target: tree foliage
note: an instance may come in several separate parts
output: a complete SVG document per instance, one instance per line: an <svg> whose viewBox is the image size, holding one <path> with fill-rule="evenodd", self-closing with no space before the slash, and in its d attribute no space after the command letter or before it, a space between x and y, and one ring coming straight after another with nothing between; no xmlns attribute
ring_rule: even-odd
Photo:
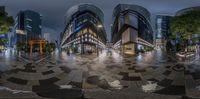
<svg viewBox="0 0 200 99"><path fill-rule="evenodd" d="M12 17L11 16L7 16L9 15L5 12L0 11L0 34L6 33L11 29L9 28L13 25L14 21Z"/></svg>
<svg viewBox="0 0 200 99"><path fill-rule="evenodd" d="M12 17L11 16L7 16L9 15L5 12L4 11L0 11L0 35L3 34L7 33L9 31L11 26L12 26L14 22ZM5 38L0 38L0 44L3 45L9 41Z"/></svg>
<svg viewBox="0 0 200 99"><path fill-rule="evenodd" d="M46 43L45 46L45 51L48 52L53 52L54 51L56 47L55 43Z"/></svg>
<svg viewBox="0 0 200 99"><path fill-rule="evenodd" d="M20 51L25 51L25 49L27 45L26 43L17 43L16 46L17 50Z"/></svg>
<svg viewBox="0 0 200 99"><path fill-rule="evenodd" d="M179 35L182 40L194 39L192 38L193 34L200 34L200 10L193 10L191 11L190 11L180 16L176 16L172 18L170 26L170 30L172 34L171 38L176 38L177 34Z"/></svg>
<svg viewBox="0 0 200 99"><path fill-rule="evenodd" d="M199 36L200 32L200 10L192 10L190 11L189 11L179 16L176 16L172 18L170 25L171 39L178 40L179 42L180 43L176 43L176 51L188 51L188 44L190 47L190 44L194 44L198 42L199 42L198 34ZM175 39L178 37L180 39ZM196 34L197 36L195 36Z"/></svg>

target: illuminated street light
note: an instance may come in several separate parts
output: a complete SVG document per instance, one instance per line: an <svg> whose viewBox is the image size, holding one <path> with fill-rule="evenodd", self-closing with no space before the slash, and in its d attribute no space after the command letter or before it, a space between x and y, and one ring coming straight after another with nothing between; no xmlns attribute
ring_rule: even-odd
<svg viewBox="0 0 200 99"><path fill-rule="evenodd" d="M99 40L98 39L99 39L97 35L97 55L98 57L99 55ZM97 24L97 28L102 28L103 27L100 23L98 26ZM97 30L98 32L98 29Z"/></svg>
<svg viewBox="0 0 200 99"><path fill-rule="evenodd" d="M102 28L103 26L99 24L100 25L97 25L98 28Z"/></svg>

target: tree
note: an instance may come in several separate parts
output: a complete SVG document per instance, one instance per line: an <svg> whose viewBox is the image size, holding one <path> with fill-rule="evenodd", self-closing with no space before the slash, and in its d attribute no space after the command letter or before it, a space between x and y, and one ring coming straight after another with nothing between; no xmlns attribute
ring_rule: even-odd
<svg viewBox="0 0 200 99"><path fill-rule="evenodd" d="M7 15L9 14L8 13L0 11L0 34L8 33L7 32L11 29L9 28L13 25L14 21L12 17Z"/></svg>
<svg viewBox="0 0 200 99"><path fill-rule="evenodd" d="M56 45L57 44L53 43L48 44L50 45L51 51L54 51L56 47Z"/></svg>
<svg viewBox="0 0 200 99"><path fill-rule="evenodd" d="M0 35L3 34L4 34L11 30L10 28L13 24L14 22L12 17L11 16L7 16L9 15L5 12L4 11L0 11ZM0 38L0 44L3 45L6 43L7 43L8 40L4 38Z"/></svg>
<svg viewBox="0 0 200 99"><path fill-rule="evenodd" d="M55 43L51 43L47 42L45 45L45 51L51 53L49 52L53 52L55 50L56 46L56 44Z"/></svg>
<svg viewBox="0 0 200 99"><path fill-rule="evenodd" d="M200 10L194 10L187 12L187 13L180 16L176 16L172 18L170 26L170 30L172 34L171 37L172 39L176 39L177 37L178 34L182 42L182 46L186 48L186 46L188 46L189 39L190 40L195 41L193 35L194 34L200 34Z"/></svg>
<svg viewBox="0 0 200 99"><path fill-rule="evenodd" d="M18 51L25 51L26 45L26 43L17 43L17 45L16 46Z"/></svg>

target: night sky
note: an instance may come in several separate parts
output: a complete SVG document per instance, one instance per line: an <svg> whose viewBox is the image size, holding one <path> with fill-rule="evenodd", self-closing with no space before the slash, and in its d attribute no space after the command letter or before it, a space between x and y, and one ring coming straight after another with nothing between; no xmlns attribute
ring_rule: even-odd
<svg viewBox="0 0 200 99"><path fill-rule="evenodd" d="M57 39L61 31L62 32L64 28L64 21L65 17L64 16L67 10L71 7L78 4L83 3L91 3L95 5L100 8L104 12L104 16L105 26L108 36L109 39L110 37L110 25L112 21L112 12L114 8L116 5L121 3L128 4L134 4L142 6L146 8L151 12L152 20L152 25L154 25L155 17L156 14L163 14L174 15L175 12L181 9L194 6L200 6L200 0L0 0L0 6L6 6L6 11L11 15L15 17L17 13L21 10L24 10L29 9L38 12L43 15L42 20L42 24L43 28L42 33L51 33L51 37L53 37L53 39Z"/></svg>

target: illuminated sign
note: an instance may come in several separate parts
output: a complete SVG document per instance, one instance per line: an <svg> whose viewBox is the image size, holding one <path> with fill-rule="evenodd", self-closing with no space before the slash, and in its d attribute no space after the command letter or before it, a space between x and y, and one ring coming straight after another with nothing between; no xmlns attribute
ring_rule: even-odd
<svg viewBox="0 0 200 99"><path fill-rule="evenodd" d="M25 31L23 30L16 30L16 33L19 34L26 35Z"/></svg>
<svg viewBox="0 0 200 99"><path fill-rule="evenodd" d="M4 34L0 34L0 38L3 38L7 35Z"/></svg>

